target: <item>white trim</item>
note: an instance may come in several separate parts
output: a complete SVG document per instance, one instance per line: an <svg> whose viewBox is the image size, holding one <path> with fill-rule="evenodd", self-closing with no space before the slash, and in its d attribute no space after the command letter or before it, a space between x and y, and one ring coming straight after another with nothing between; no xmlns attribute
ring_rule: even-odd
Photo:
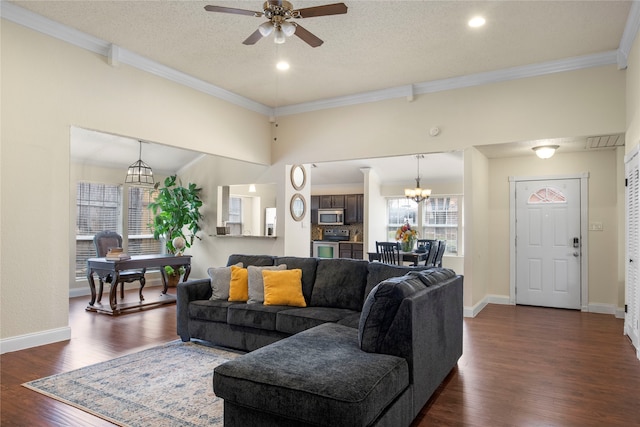
<svg viewBox="0 0 640 427"><path fill-rule="evenodd" d="M156 62L118 46L66 26L5 1L0 1L0 14L2 18L107 57L107 62L116 66L123 63L221 99L268 117L274 117L367 103L398 98L406 98L409 103L418 95L481 85L607 65L626 63L626 57L631 46L628 40L638 29L639 16L637 1L633 4L619 49L600 53L493 71L445 79L417 83L310 102L272 108Z"/></svg>
<svg viewBox="0 0 640 427"><path fill-rule="evenodd" d="M618 317L618 311L620 310L615 304L592 303L587 305L587 310L582 311L587 311L591 313L608 314ZM624 314L624 309L622 309L622 313Z"/></svg>
<svg viewBox="0 0 640 427"><path fill-rule="evenodd" d="M491 304L508 305L513 305L510 300L510 297L507 295L499 295L491 294L486 296L487 303Z"/></svg>
<svg viewBox="0 0 640 427"><path fill-rule="evenodd" d="M473 306L469 307L465 306L463 312L464 317L468 317L473 318L477 316L488 303L487 304L486 297L479 302Z"/></svg>
<svg viewBox="0 0 640 427"><path fill-rule="evenodd" d="M515 244L516 232L516 225L515 217L516 213L515 198L515 188L517 182L526 181L536 181L570 179L580 179L580 216L581 224L580 228L581 238L581 311L589 311L588 300L588 287L589 282L588 273L588 267L589 263L588 254L589 243L588 220L588 183L589 173L586 172L578 174L539 176L509 177L509 208L510 226L509 224L510 235L509 239L510 267L509 277L510 285L509 304L515 304L516 290L516 248Z"/></svg>
<svg viewBox="0 0 640 427"><path fill-rule="evenodd" d="M67 326L62 328L53 329L40 332L13 337L0 340L0 354L3 354L7 352L12 352L57 342L69 340L71 339L71 328Z"/></svg>
<svg viewBox="0 0 640 427"><path fill-rule="evenodd" d="M633 1L619 46L618 51L618 67L621 69L627 69L627 60L632 46L640 27L640 1Z"/></svg>

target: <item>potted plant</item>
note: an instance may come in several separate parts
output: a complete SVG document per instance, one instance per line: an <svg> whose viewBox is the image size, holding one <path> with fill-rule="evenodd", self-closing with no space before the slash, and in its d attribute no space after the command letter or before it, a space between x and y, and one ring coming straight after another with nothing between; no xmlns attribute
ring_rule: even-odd
<svg viewBox="0 0 640 427"><path fill-rule="evenodd" d="M201 188L197 188L196 184L190 183L184 188L175 174L164 179L164 187L160 188L157 182L154 187L155 200L149 203L148 207L153 213L154 217L153 222L149 224L155 239L164 238L167 253L181 255L183 250L191 246L196 238L201 239L197 234L200 229L199 221L204 217L200 212L202 204L200 197ZM177 273L173 267L166 266L165 271L170 278L174 277L176 282L185 270L181 267Z"/></svg>

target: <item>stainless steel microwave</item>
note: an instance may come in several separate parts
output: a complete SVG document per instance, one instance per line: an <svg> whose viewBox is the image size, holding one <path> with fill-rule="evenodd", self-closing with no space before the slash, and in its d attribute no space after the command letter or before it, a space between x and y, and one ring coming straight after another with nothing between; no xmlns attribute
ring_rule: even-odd
<svg viewBox="0 0 640 427"><path fill-rule="evenodd" d="M344 225L344 209L318 209L318 225Z"/></svg>

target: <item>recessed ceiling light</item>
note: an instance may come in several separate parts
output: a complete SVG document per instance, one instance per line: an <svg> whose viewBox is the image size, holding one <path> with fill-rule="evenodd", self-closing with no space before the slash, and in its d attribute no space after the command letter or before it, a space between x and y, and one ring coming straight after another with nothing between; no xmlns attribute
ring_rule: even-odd
<svg viewBox="0 0 640 427"><path fill-rule="evenodd" d="M468 21L468 25L471 27L475 28L483 26L486 22L486 21L483 17L479 16L476 16Z"/></svg>
<svg viewBox="0 0 640 427"><path fill-rule="evenodd" d="M285 61L279 61L276 66L278 70L285 71L289 69L290 67L289 63Z"/></svg>

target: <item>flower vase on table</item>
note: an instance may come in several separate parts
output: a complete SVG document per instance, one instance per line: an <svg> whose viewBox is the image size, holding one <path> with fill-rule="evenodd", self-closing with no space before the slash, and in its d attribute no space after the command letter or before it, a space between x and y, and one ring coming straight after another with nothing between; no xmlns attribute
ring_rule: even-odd
<svg viewBox="0 0 640 427"><path fill-rule="evenodd" d="M416 241L416 239L408 239L400 242L402 252L412 252Z"/></svg>
<svg viewBox="0 0 640 427"><path fill-rule="evenodd" d="M417 231L411 228L411 225L407 222L396 231L396 239L399 243L401 251L406 252L412 252L414 246L417 239Z"/></svg>

